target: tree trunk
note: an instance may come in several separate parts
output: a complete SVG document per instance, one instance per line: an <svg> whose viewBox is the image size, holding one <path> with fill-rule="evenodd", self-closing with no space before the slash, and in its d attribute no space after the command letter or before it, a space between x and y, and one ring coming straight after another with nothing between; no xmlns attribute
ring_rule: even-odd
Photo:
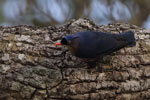
<svg viewBox="0 0 150 100"><path fill-rule="evenodd" d="M40 28L42 27L22 26L4 27L0 27L0 92L0 100L104 100L145 100L150 99L150 30L143 29L133 25L122 23L110 24L106 26L97 26L91 21L87 19L77 19L60 26L46 27ZM89 69L87 65L82 60L71 55L67 48L59 46L57 47L53 46L53 43L57 42L64 36L71 33L78 32L84 30L95 30L105 32L118 33L130 30L135 33L136 41L136 46L124 48L116 52L102 58L98 63L96 67Z"/></svg>

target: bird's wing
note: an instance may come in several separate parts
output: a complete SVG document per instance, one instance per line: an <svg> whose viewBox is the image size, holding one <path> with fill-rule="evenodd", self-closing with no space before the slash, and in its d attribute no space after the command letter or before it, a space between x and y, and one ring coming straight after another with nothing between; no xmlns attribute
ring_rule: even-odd
<svg viewBox="0 0 150 100"><path fill-rule="evenodd" d="M110 36L106 36L105 38L100 39L96 41L98 43L95 43L96 49L95 50L95 54L98 55L103 55L113 52L114 49L116 48L117 44L116 45L117 42L114 38Z"/></svg>
<svg viewBox="0 0 150 100"><path fill-rule="evenodd" d="M126 40L122 39L118 36L119 39L116 39L116 36L115 38L113 34L111 37L111 35L107 37L106 37L103 39L98 41L100 44L101 45L97 46L97 50L96 54L99 55L105 55L116 51L128 45L128 42Z"/></svg>
<svg viewBox="0 0 150 100"><path fill-rule="evenodd" d="M78 54L80 57L87 58L93 58L97 56L100 56L105 54L111 50L115 48L116 40L109 34L104 33L100 33L94 32L96 33L88 33L85 35L84 33L84 36L81 36L79 48Z"/></svg>

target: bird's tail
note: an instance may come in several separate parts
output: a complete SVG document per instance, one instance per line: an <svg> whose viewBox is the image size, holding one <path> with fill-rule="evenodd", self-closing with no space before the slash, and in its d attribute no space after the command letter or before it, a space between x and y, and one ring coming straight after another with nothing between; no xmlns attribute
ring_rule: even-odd
<svg viewBox="0 0 150 100"><path fill-rule="evenodd" d="M128 43L128 47L129 45L131 47L136 45L136 41L134 35L135 34L131 31L126 31L128 32L121 33L120 36L124 38Z"/></svg>

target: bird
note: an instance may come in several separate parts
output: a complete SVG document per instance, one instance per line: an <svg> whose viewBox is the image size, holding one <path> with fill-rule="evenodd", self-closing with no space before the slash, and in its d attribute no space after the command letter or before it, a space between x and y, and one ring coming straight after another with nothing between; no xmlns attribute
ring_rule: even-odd
<svg viewBox="0 0 150 100"><path fill-rule="evenodd" d="M129 46L131 47L136 45L136 41L134 35L135 34L131 31L127 31L119 34L114 34L106 32L90 31L81 31L83 32L79 32L72 34L67 35L63 37L59 43L55 43L54 45L56 46L60 45L64 45L68 47L69 50L72 54L73 55L80 58L93 58L102 57L109 54L119 50L122 48Z"/></svg>

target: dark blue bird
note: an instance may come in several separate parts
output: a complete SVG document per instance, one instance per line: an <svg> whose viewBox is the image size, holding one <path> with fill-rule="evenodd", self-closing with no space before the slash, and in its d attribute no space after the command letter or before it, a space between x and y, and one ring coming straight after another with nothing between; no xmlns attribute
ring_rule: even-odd
<svg viewBox="0 0 150 100"><path fill-rule="evenodd" d="M56 43L55 45L60 45L62 44L68 46L68 47L72 54L76 56L76 57L83 58L95 58L97 57L106 55L116 51L127 46L134 46L136 43L135 39L134 34L132 31L128 31L123 33L118 34L114 34L102 32L90 31L82 31L84 32L80 32L73 34L68 35L63 38L62 39L60 43Z"/></svg>

